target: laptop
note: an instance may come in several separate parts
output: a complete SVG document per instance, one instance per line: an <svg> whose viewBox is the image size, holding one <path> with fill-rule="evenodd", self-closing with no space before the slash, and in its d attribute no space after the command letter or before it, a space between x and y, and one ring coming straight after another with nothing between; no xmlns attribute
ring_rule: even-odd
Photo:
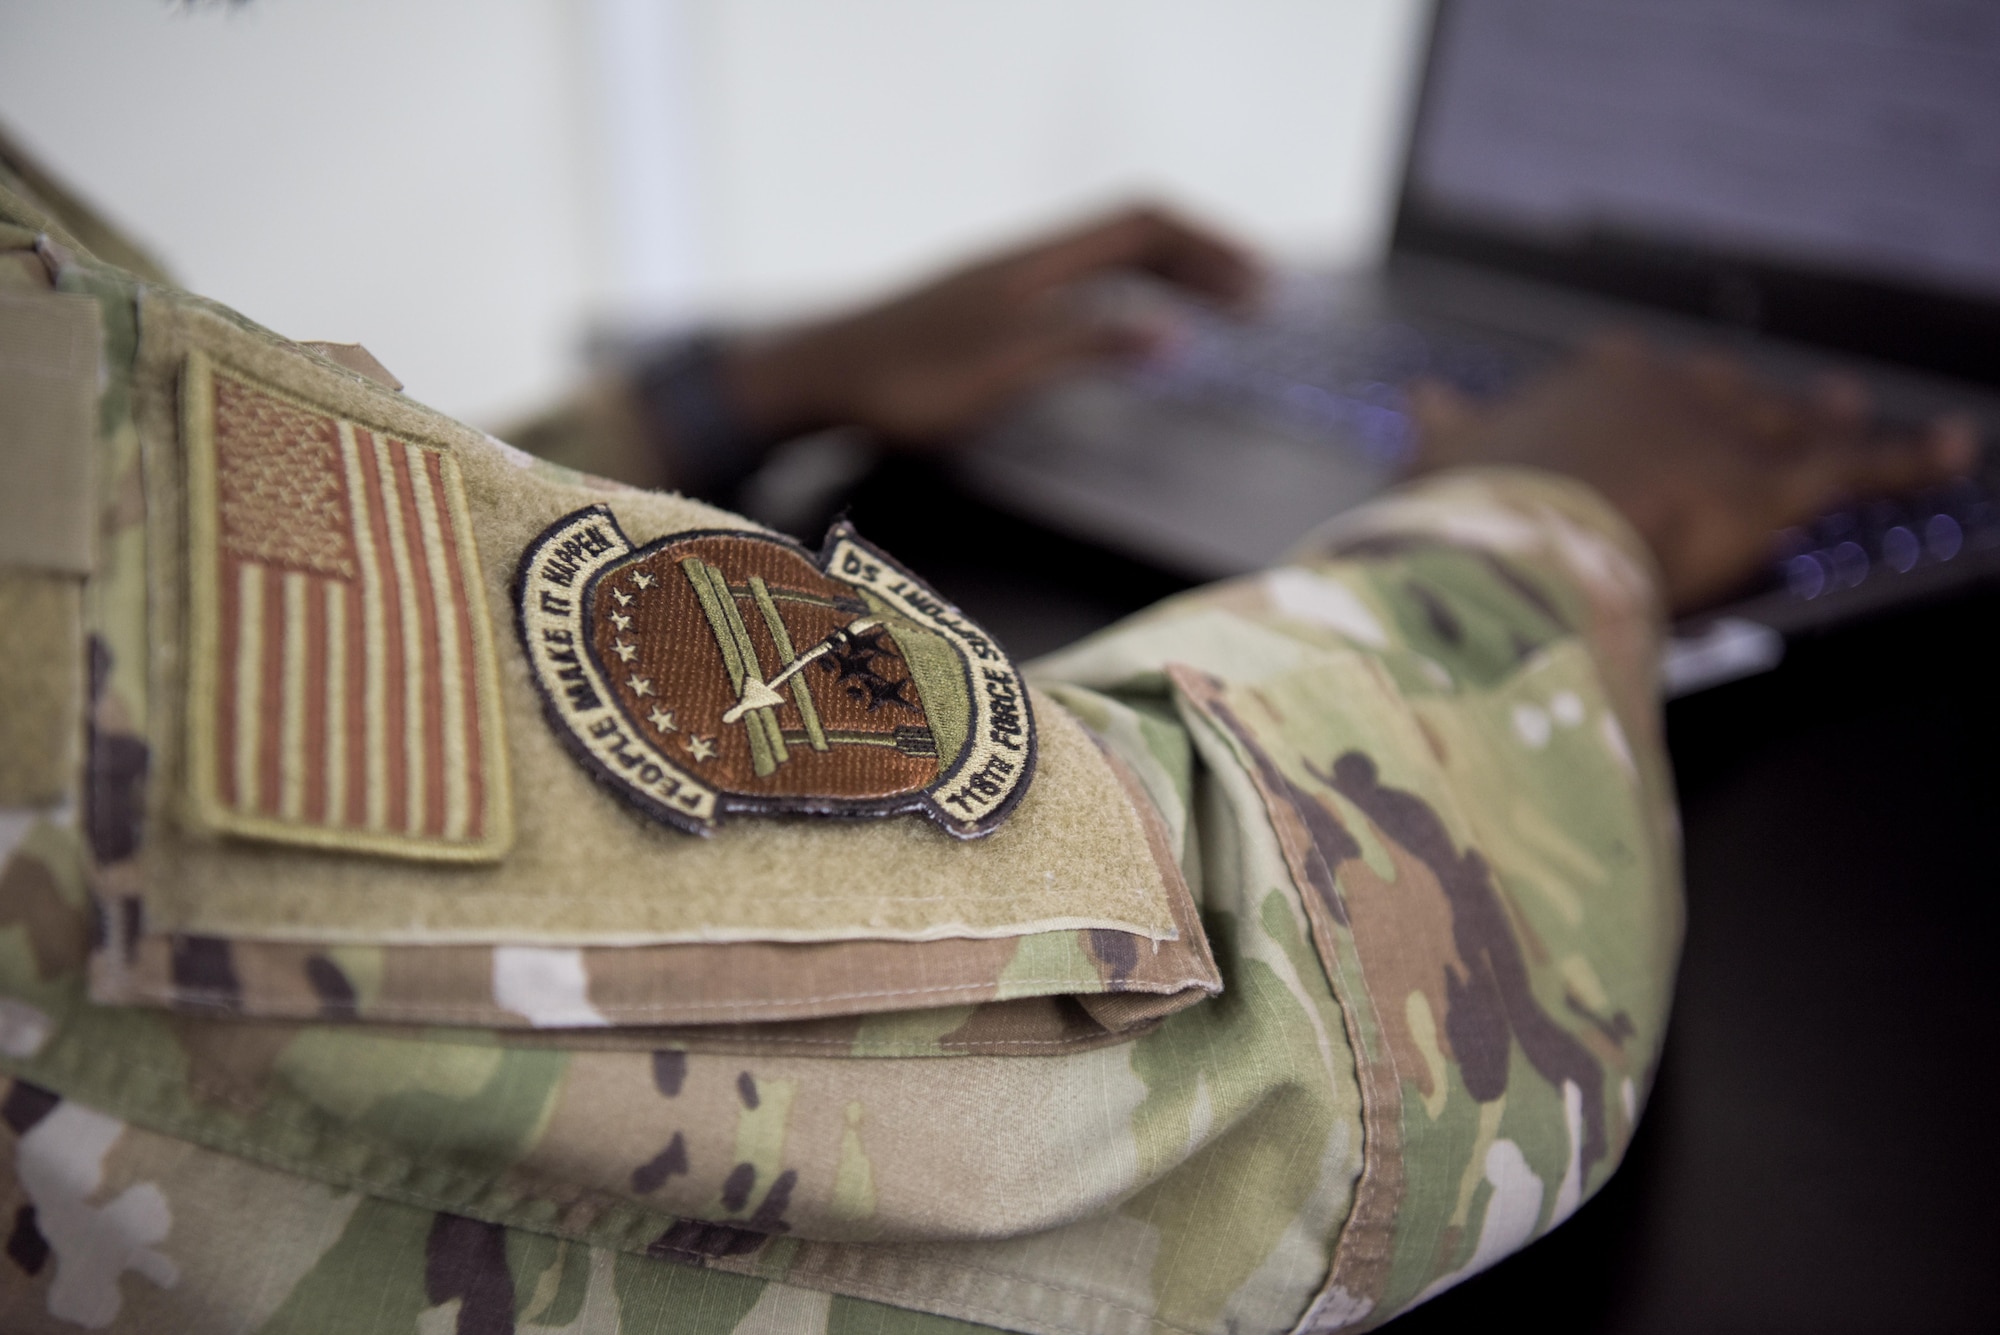
<svg viewBox="0 0 2000 1335"><path fill-rule="evenodd" d="M1861 375L1885 418L1918 423L1946 410L1971 414L1986 441L2000 440L2000 6L1891 0L1462 0L1435 9L1386 262L1361 272L1280 274L1267 309L1251 322L1232 320L1141 282L1108 286L1104 301L1171 304L1186 336L1144 366L1069 380L1034 397L957 460L964 484L999 505L1190 577L1221 577L1268 566L1320 521L1392 484L1413 442L1403 387L1417 375L1439 376L1477 395L1503 394L1597 329L1622 325L1670 345L1723 345L1778 382L1803 386L1834 368ZM1975 478L1927 493L1854 507L1779 536L1767 577L1681 627L1682 688L1772 664L1789 636L2000 574L2000 450Z"/></svg>

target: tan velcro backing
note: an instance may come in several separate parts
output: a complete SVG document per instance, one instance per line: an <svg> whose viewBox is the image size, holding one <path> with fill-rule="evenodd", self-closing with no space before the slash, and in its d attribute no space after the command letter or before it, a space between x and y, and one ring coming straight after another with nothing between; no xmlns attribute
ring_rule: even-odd
<svg viewBox="0 0 2000 1335"><path fill-rule="evenodd" d="M88 297L65 293L0 290L0 564L82 576L92 569L94 508L92 465L102 332L97 303Z"/></svg>
<svg viewBox="0 0 2000 1335"><path fill-rule="evenodd" d="M143 311L138 413L146 443L149 516L181 514L189 502L175 490L186 466L176 387L191 352L344 421L449 452L461 473L476 551L476 582L496 630L501 708L513 797L515 842L496 865L453 867L394 855L299 848L191 827L186 819L190 746L174 732L189 715L175 706L202 677L204 644L188 637L186 548L175 527L155 526L152 537L156 673L163 695L151 740L159 779L143 862L146 930L307 943L593 945L732 941L939 940L1109 929L1156 941L1180 935L1172 895L1122 783L1080 725L1051 701L1036 700L1042 759L1024 802L1002 828L982 840L958 841L921 820L739 819L705 839L668 828L629 809L580 765L548 724L511 625L510 592L520 555L554 520L596 500L609 504L634 543L693 528L748 528L742 520L677 496L567 486L483 436L325 365L291 345L149 293Z"/></svg>

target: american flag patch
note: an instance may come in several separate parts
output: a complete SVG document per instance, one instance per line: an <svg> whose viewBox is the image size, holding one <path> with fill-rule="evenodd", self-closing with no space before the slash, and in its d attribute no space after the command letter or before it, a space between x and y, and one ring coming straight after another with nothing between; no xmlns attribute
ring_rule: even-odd
<svg viewBox="0 0 2000 1335"><path fill-rule="evenodd" d="M189 358L184 389L191 543L188 758L194 819L206 828L276 841L433 859L490 860L504 851L512 830L493 640L457 463L445 450L395 438L243 377L196 353Z"/></svg>

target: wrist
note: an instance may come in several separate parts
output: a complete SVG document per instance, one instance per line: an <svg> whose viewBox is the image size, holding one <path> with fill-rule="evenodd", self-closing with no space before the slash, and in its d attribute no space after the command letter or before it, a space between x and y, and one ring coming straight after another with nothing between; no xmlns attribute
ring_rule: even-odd
<svg viewBox="0 0 2000 1335"><path fill-rule="evenodd" d="M840 339L832 324L803 326L734 340L722 347L722 383L744 427L760 435L781 440L853 422L851 386L835 352Z"/></svg>
<svg viewBox="0 0 2000 1335"><path fill-rule="evenodd" d="M801 430L763 397L746 397L741 382L741 355L736 347L712 331L671 340L640 362L631 376L632 396L647 419L656 447L676 485L686 494L722 496L756 469L776 444Z"/></svg>

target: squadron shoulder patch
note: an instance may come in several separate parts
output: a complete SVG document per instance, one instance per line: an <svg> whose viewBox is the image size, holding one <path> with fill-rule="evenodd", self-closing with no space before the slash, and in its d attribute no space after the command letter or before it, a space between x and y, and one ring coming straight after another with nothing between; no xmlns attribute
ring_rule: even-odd
<svg viewBox="0 0 2000 1335"><path fill-rule="evenodd" d="M192 821L199 827L274 841L441 860L491 860L506 850L511 821L494 644L457 463L445 450L392 437L238 374L195 352L188 360L183 387L190 537L190 663L187 749Z"/></svg>
<svg viewBox="0 0 2000 1335"><path fill-rule="evenodd" d="M876 817L918 811L962 839L989 833L1008 815L1028 787L1036 754L1027 690L1015 668L987 634L844 523L832 529L818 558L788 540L740 531L683 531L634 549L606 506L568 514L526 548L517 577L518 627L529 664L557 733L600 780L639 810L681 829L706 834L726 814L773 813Z"/></svg>

